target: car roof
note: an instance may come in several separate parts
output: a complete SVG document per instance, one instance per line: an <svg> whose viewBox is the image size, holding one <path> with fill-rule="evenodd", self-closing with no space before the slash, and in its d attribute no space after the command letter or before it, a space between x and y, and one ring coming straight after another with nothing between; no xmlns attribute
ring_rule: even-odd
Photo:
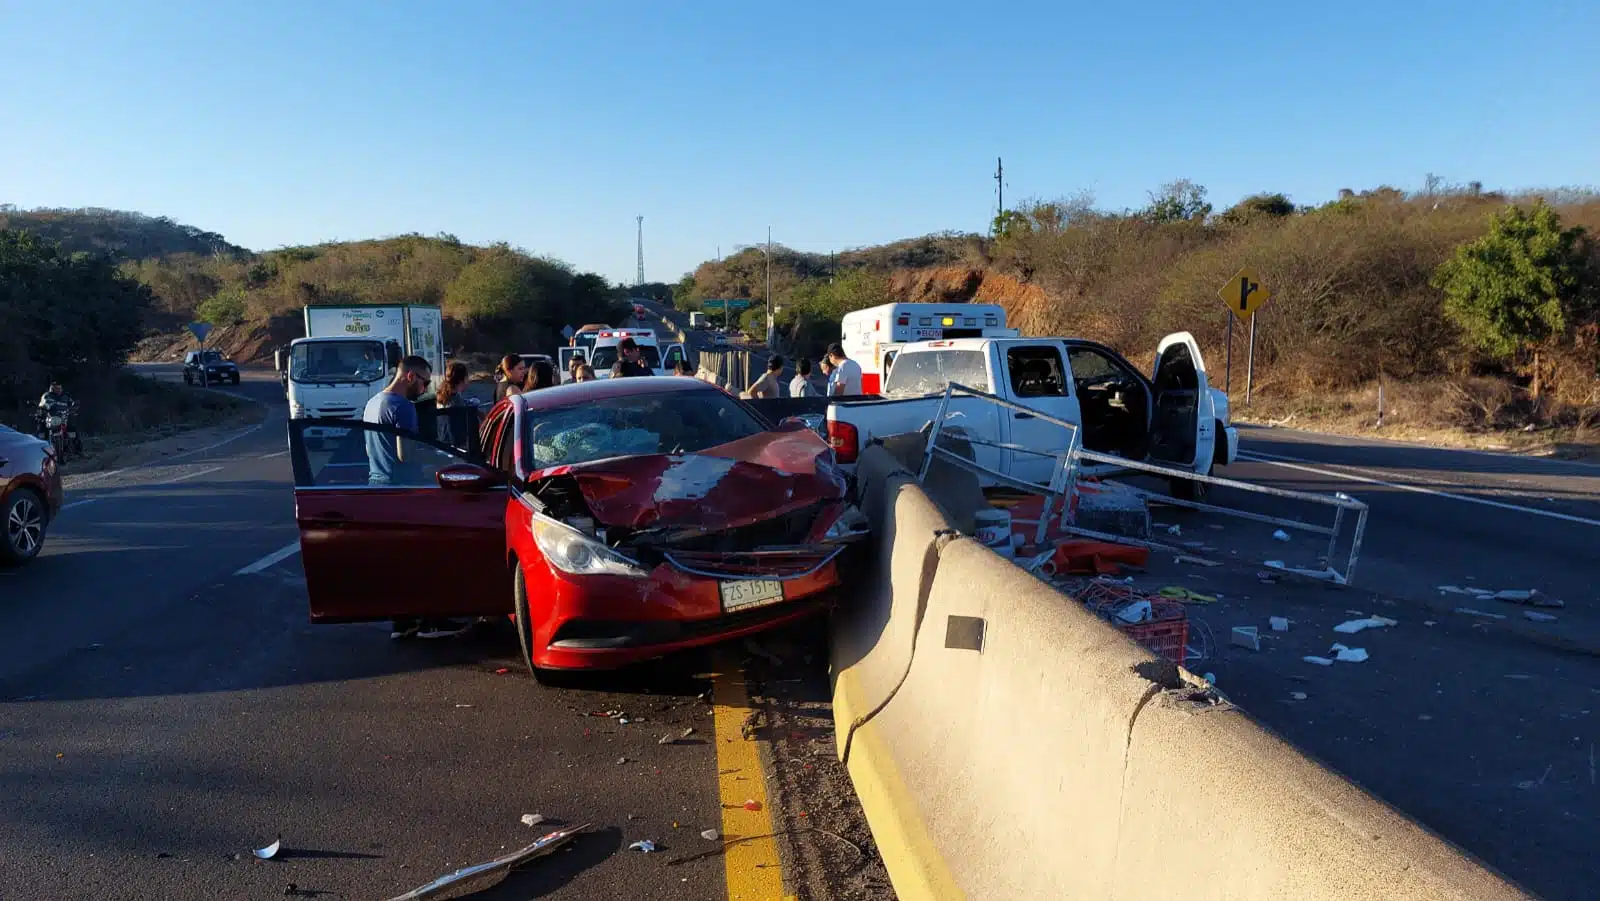
<svg viewBox="0 0 1600 901"><path fill-rule="evenodd" d="M515 401L522 410L539 410L642 394L684 394L696 392L723 392L717 386L699 379L677 376L647 376L643 377L623 377L565 384L515 395Z"/></svg>

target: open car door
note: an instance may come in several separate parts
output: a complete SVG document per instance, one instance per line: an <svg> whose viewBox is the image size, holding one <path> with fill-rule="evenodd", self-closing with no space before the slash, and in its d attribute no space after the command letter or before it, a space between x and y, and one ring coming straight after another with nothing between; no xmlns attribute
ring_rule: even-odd
<svg viewBox="0 0 1600 901"><path fill-rule="evenodd" d="M506 578L505 517L507 490L500 474L481 465L477 455L398 431L391 426L352 421L312 450L302 434L315 420L293 420L288 425L295 484L295 510L312 621L321 623L378 620L398 618L504 614L511 609L510 580ZM389 484L373 484L369 442L377 452L400 441L401 456Z"/></svg>
<svg viewBox="0 0 1600 901"><path fill-rule="evenodd" d="M1203 359L1197 342L1190 333L1181 332L1166 336L1158 346L1152 376L1153 394L1150 455L1154 460L1205 474L1209 471L1216 442L1215 416Z"/></svg>
<svg viewBox="0 0 1600 901"><path fill-rule="evenodd" d="M666 346L662 359L663 371L667 374L671 374L676 363L680 361L688 362L683 344L677 343Z"/></svg>
<svg viewBox="0 0 1600 901"><path fill-rule="evenodd" d="M559 370L557 374L559 381L564 383L572 381L571 362L574 356L583 356L587 359L584 348L571 346L558 348L557 362Z"/></svg>

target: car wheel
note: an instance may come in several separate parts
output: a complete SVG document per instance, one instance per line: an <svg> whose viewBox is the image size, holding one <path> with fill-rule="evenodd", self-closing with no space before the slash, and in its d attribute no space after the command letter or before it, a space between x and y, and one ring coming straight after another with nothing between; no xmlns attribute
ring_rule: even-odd
<svg viewBox="0 0 1600 901"><path fill-rule="evenodd" d="M19 565L31 561L41 550L47 524L47 516L42 498L31 489L23 488L16 491L6 505L0 518L4 530L0 534L0 561L10 565Z"/></svg>
<svg viewBox="0 0 1600 901"><path fill-rule="evenodd" d="M533 656L534 640L526 581L520 561L513 561L513 620L518 637L523 661L536 681L542 685L557 687L561 684L561 673L541 668L534 665Z"/></svg>
<svg viewBox="0 0 1600 901"><path fill-rule="evenodd" d="M193 380L192 376L189 372L185 371L183 378L185 384L192 386L193 384Z"/></svg>
<svg viewBox="0 0 1600 901"><path fill-rule="evenodd" d="M240 385L240 381L241 377L239 373L234 373L231 378L231 384L236 387Z"/></svg>

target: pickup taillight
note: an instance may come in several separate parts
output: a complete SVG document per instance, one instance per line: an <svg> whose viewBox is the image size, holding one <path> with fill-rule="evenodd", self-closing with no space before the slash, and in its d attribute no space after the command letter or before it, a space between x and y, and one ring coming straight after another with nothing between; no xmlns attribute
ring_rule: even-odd
<svg viewBox="0 0 1600 901"><path fill-rule="evenodd" d="M851 424L830 419L826 424L828 445L834 450L836 461L841 464L855 464L859 455L859 434L857 428Z"/></svg>

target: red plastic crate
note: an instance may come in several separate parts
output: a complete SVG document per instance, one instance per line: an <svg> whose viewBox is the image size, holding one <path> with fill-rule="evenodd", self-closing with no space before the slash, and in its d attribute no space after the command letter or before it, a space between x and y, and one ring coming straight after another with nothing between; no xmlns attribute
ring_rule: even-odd
<svg viewBox="0 0 1600 901"><path fill-rule="evenodd" d="M1121 631L1153 653L1181 666L1185 663L1188 631L1187 617L1135 624L1117 624Z"/></svg>

